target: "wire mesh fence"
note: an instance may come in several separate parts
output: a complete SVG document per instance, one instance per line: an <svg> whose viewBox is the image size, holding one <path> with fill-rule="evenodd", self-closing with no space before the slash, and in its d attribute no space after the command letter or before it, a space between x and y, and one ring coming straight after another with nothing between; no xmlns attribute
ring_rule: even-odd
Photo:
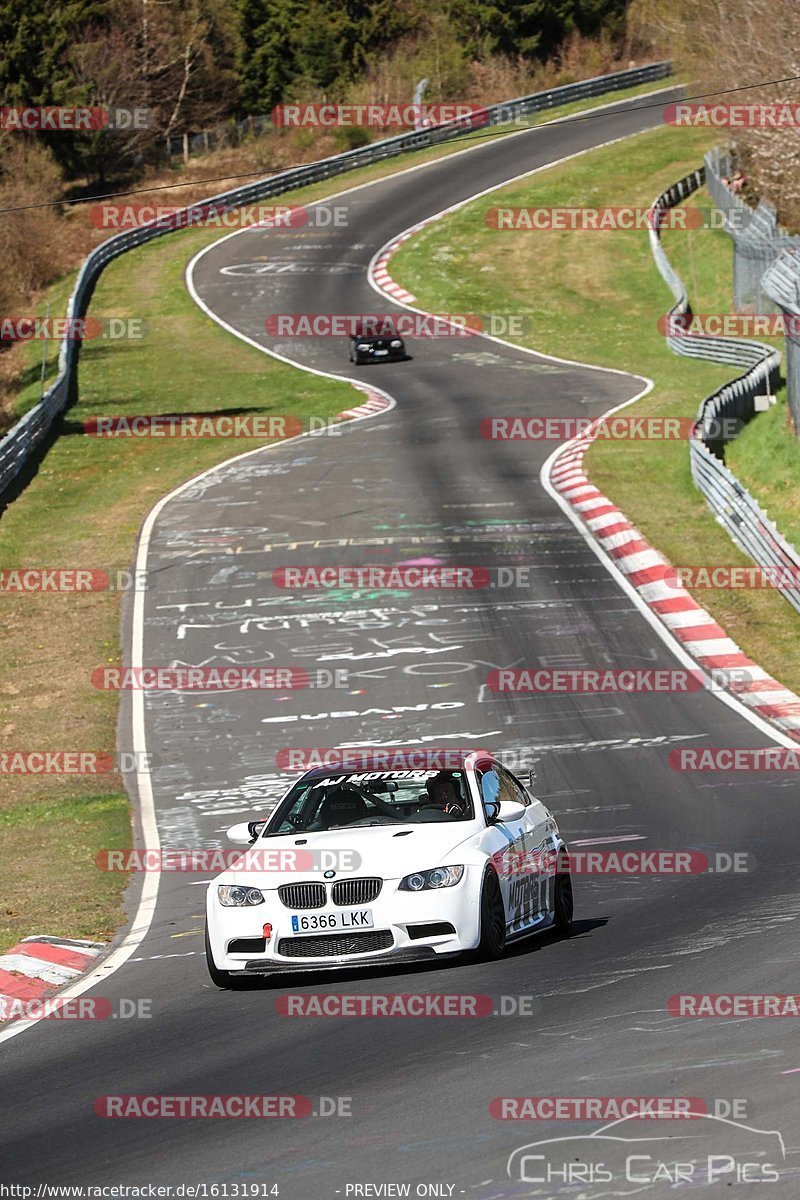
<svg viewBox="0 0 800 1200"><path fill-rule="evenodd" d="M762 278L767 270L785 250L800 249L800 237L787 234L779 227L774 206L761 199L756 208L750 207L742 197L733 192L725 181L734 178L736 162L733 155L716 147L705 156L705 176L708 189L716 205L724 213L725 227L733 241L734 306L739 311L766 313L776 312L775 302L762 285Z"/></svg>
<svg viewBox="0 0 800 1200"><path fill-rule="evenodd" d="M780 355L768 345L743 339L711 337L682 332L680 322L675 322L678 332L668 335L668 343L675 354L745 367L743 373L701 401L694 432L689 441L692 478L718 520L735 543L760 566L773 568L777 587L794 608L800 611L800 555L782 535L757 502L724 464L724 446L758 410L757 397L768 394L778 384ZM689 174L660 195L653 204L654 215L649 234L655 263L676 300L668 317L691 316L691 307L684 283L670 263L661 243L661 214L700 188L708 177L707 166ZM710 192L715 199L715 182ZM728 203L727 195L722 194L723 203Z"/></svg>

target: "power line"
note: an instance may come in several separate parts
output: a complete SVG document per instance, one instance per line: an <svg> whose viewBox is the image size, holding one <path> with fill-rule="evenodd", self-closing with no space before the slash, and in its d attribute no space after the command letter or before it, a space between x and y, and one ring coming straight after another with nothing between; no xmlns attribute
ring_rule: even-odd
<svg viewBox="0 0 800 1200"><path fill-rule="evenodd" d="M102 194L80 199L49 201L0 209L0 215L51 207L69 207L117 198L132 196L215 183L248 179L276 177L285 171L314 164L304 162L290 165L274 172L257 171L240 174L211 177ZM792 82L800 81L800 75L786 77L727 88L721 90L684 97L683 102L712 99L719 96ZM475 141L490 137L495 139L503 136L502 130L498 135L499 125L485 132L461 135L459 141ZM566 118L572 122L585 121L599 118L607 114L598 112L591 112L583 114L576 114ZM663 101L635 105L635 111L663 107ZM531 127L530 133L553 125L557 121L549 121ZM507 133L516 132L508 129Z"/></svg>

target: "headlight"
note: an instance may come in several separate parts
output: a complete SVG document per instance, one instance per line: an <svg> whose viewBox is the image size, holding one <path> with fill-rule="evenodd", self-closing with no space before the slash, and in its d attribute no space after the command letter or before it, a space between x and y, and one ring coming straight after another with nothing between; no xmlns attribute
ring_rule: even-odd
<svg viewBox="0 0 800 1200"><path fill-rule="evenodd" d="M395 348L396 349L402 347L402 341L399 339L393 339L390 343L391 348Z"/></svg>
<svg viewBox="0 0 800 1200"><path fill-rule="evenodd" d="M265 901L262 892L256 888L233 885L218 885L218 897L221 904L226 907L238 907L259 905Z"/></svg>
<svg viewBox="0 0 800 1200"><path fill-rule="evenodd" d="M370 345L366 343L357 344L356 349L360 351L366 351L370 349Z"/></svg>
<svg viewBox="0 0 800 1200"><path fill-rule="evenodd" d="M416 892L453 886L461 881L464 871L464 865L449 865L411 874L403 878L398 889Z"/></svg>

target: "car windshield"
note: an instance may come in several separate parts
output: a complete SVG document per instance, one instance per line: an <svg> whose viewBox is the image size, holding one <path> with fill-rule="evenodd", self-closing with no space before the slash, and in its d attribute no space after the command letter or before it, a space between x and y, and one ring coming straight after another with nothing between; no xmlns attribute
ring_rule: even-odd
<svg viewBox="0 0 800 1200"><path fill-rule="evenodd" d="M301 781L293 787L265 827L262 838L297 832L321 832L344 828L363 828L392 825L473 820L473 808L464 771L424 771L339 773Z"/></svg>
<svg viewBox="0 0 800 1200"><path fill-rule="evenodd" d="M363 317L355 321L352 336L364 339L397 337L396 329L393 319L386 315L378 314L376 315Z"/></svg>

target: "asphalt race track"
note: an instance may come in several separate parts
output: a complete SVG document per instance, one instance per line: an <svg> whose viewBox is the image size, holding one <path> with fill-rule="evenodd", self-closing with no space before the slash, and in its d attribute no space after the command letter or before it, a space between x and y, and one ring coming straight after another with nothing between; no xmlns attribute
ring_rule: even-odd
<svg viewBox="0 0 800 1200"><path fill-rule="evenodd" d="M675 659L538 481L552 443L484 441L478 423L489 414L599 415L640 391L641 380L532 356L482 339L417 339L408 362L351 368L341 339L268 339L263 324L268 313L383 312L391 308L367 283L366 268L379 247L411 225L477 192L571 154L658 124L661 110L638 102L610 107L597 117L520 134L353 191L335 202L347 206L348 224L330 234L254 229L220 241L196 262L191 275L198 297L218 318L255 342L307 366L379 386L397 402L391 412L229 462L177 494L158 514L149 548L149 589L144 595L144 660L146 664L272 665L347 672L345 687L277 693L147 695L145 724L160 837L168 847L221 847L227 825L266 812L287 781L275 761L281 748L347 744L477 746L519 754L536 751L539 796L554 810L568 842L750 853L756 869L745 875L586 877L576 880L577 936L565 942L548 935L517 946L498 964L459 963L283 978L224 993L209 984L202 950L203 875L165 874L151 927L133 956L98 989L108 998L151 998L151 1020L45 1021L5 1042L0 1142L5 1180L27 1184L276 1184L286 1200L403 1193L352 1190L354 1185L411 1185L410 1194L474 1197L675 1195L666 1181L636 1185L530 1183L505 1169L509 1153L538 1138L591 1133L597 1123L500 1121L488 1112L493 1097L560 1096L738 1098L748 1126L784 1134L786 1183L741 1183L728 1195L796 1196L800 1047L791 1021L680 1020L667 1013L667 999L676 993L796 992L797 788L783 777L675 772L666 761L674 746L769 746L768 736L712 694L497 696L484 687L492 667L676 667ZM422 560L530 568L529 586L464 592L331 593L281 591L270 578L277 567ZM95 1114L95 1101L106 1094L281 1094L348 1099L352 1115L275 1120L106 1119ZM276 997L287 993L454 993L526 998L527 1015L467 1019L289 1018L276 1013Z"/></svg>

